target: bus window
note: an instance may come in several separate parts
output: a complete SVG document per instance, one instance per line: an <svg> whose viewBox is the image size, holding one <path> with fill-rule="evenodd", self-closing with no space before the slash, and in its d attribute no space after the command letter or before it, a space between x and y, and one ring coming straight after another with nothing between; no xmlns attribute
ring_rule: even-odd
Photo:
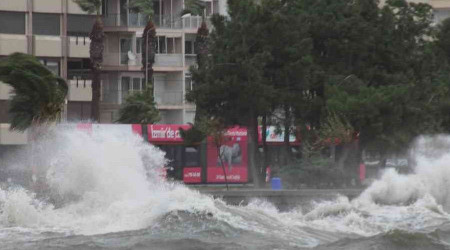
<svg viewBox="0 0 450 250"><path fill-rule="evenodd" d="M166 153L165 157L168 161L167 166L167 178L169 179L173 179L180 180L182 177L182 146L180 145L163 145L159 146L159 148Z"/></svg>
<svg viewBox="0 0 450 250"><path fill-rule="evenodd" d="M185 162L184 166L187 167L199 167L200 165L200 153L198 149L198 147L185 147Z"/></svg>

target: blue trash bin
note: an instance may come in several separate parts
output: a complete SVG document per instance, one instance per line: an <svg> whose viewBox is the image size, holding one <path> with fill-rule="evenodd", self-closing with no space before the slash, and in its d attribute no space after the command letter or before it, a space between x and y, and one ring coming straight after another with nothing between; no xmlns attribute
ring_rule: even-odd
<svg viewBox="0 0 450 250"><path fill-rule="evenodd" d="M271 180L271 184L272 190L281 190L282 188L282 184L281 179L276 177L277 178L272 178Z"/></svg>

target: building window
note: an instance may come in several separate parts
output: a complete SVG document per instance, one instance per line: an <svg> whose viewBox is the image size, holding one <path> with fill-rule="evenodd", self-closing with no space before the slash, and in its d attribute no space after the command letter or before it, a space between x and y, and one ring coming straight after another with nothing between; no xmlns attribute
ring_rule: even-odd
<svg viewBox="0 0 450 250"><path fill-rule="evenodd" d="M142 37L138 37L140 38L136 38L136 53L139 54L141 53L142 43L143 40Z"/></svg>
<svg viewBox="0 0 450 250"><path fill-rule="evenodd" d="M196 167L200 166L200 154L198 148L199 147L186 147L185 150L185 167Z"/></svg>
<svg viewBox="0 0 450 250"><path fill-rule="evenodd" d="M33 34L40 35L48 35L59 36L60 34L60 15L58 14L51 14L33 13Z"/></svg>
<svg viewBox="0 0 450 250"><path fill-rule="evenodd" d="M185 89L186 93L187 93L192 90L193 90L193 83L191 77L186 77L185 80Z"/></svg>
<svg viewBox="0 0 450 250"><path fill-rule="evenodd" d="M192 45L194 45L193 41L186 40L185 43L185 54L195 54L194 50L194 46Z"/></svg>
<svg viewBox="0 0 450 250"><path fill-rule="evenodd" d="M121 88L122 96L121 94L122 99L122 103L123 103L125 99L128 95L129 94L131 78L129 77L122 77L121 80Z"/></svg>
<svg viewBox="0 0 450 250"><path fill-rule="evenodd" d="M128 64L128 52L132 51L132 39L130 38L121 38L120 41L120 49L121 53L120 60L121 64Z"/></svg>
<svg viewBox="0 0 450 250"><path fill-rule="evenodd" d="M141 85L141 78L133 78L133 87L132 85L133 91L140 91L142 90Z"/></svg>
<svg viewBox="0 0 450 250"><path fill-rule="evenodd" d="M157 44L156 53L159 54L167 53L166 46L166 37L164 36L157 36L157 42L158 40Z"/></svg>
<svg viewBox="0 0 450 250"><path fill-rule="evenodd" d="M83 59L78 59L72 58L68 60L67 65L68 75L67 79L89 79L91 78L90 69L90 59L87 58Z"/></svg>
<svg viewBox="0 0 450 250"><path fill-rule="evenodd" d="M40 62L48 69L56 75L60 76L60 62L56 60L48 59L39 59Z"/></svg>
<svg viewBox="0 0 450 250"><path fill-rule="evenodd" d="M10 12L0 11L0 33L11 34L25 34L25 13L15 12Z"/></svg>
<svg viewBox="0 0 450 250"><path fill-rule="evenodd" d="M69 14L67 17L67 34L70 36L89 36L89 34L91 30L95 20L95 16L85 15L79 15Z"/></svg>
<svg viewBox="0 0 450 250"><path fill-rule="evenodd" d="M109 14L108 5L109 4L108 0L102 0L102 13L105 17L106 16Z"/></svg>

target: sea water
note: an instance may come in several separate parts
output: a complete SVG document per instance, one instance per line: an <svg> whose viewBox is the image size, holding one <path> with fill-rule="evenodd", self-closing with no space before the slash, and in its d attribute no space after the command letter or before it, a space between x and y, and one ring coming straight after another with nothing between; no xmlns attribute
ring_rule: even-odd
<svg viewBox="0 0 450 250"><path fill-rule="evenodd" d="M26 181L12 180L0 190L0 249L450 249L450 137L446 136L420 137L412 148L416 164L414 174L402 175L390 168L358 197L352 200L338 196L332 200L316 202L306 207L300 206L288 211L281 212L273 205L260 199L243 206L231 206L178 183L167 182L159 175L166 162L163 152L142 140L139 136L108 128L99 129L94 133L77 130L74 126L66 125L50 128L26 149L15 153L8 161L8 170L19 172ZM36 166L30 171L30 165Z"/></svg>

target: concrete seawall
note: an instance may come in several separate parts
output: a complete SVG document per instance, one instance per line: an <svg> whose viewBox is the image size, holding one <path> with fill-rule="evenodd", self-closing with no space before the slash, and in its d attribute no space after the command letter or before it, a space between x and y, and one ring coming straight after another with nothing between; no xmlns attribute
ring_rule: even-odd
<svg viewBox="0 0 450 250"><path fill-rule="evenodd" d="M358 196L362 193L363 189L312 189L290 190L251 189L231 190L215 190L207 189L205 190L199 189L200 192L204 194L208 194L216 198L223 199L227 204L234 205L238 205L240 204L245 205L255 199L261 199L272 203L282 210L286 210L300 205L308 205L311 201L326 200L330 200L335 198L339 195L345 196L352 199Z"/></svg>

